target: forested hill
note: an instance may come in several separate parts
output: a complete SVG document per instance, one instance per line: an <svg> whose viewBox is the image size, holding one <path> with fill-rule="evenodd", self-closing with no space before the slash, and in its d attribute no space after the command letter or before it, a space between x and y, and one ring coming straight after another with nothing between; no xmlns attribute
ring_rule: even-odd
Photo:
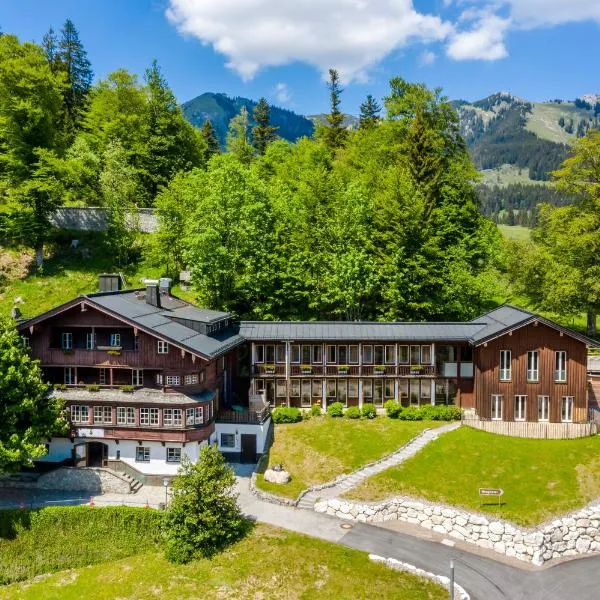
<svg viewBox="0 0 600 600"><path fill-rule="evenodd" d="M201 127L206 120L210 120L215 129L221 145L224 147L229 121L240 112L242 106L246 106L250 119L250 124L254 125L252 113L257 102L243 97L232 98L222 93L207 92L181 105L185 116L195 127ZM311 136L315 127L312 120L288 110L271 105L270 117L272 125L277 127L277 134L281 137L292 142L303 136Z"/></svg>

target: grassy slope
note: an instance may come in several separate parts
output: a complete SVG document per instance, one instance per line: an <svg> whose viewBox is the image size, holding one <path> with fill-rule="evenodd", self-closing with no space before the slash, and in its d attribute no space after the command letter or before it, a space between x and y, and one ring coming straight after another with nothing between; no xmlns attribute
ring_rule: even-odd
<svg viewBox="0 0 600 600"><path fill-rule="evenodd" d="M506 164L501 167L479 171L483 177L482 183L491 186L496 185L503 187L513 184L538 185L549 185L549 181L539 181L530 179L528 169L522 169L514 165Z"/></svg>
<svg viewBox="0 0 600 600"><path fill-rule="evenodd" d="M575 133L577 130L577 125L582 118L591 116L591 112L575 107L574 103L565 103L561 104L553 103L534 103L532 111L527 120L526 129L537 135L539 138L549 140L553 142L572 145L576 139L576 135L567 133L564 129L559 126L558 122L561 116L567 121L573 119Z"/></svg>
<svg viewBox="0 0 600 600"><path fill-rule="evenodd" d="M378 500L399 494L406 494L491 513L525 526L534 526L554 516L582 506L600 495L600 437L571 440L538 440L514 438L486 433L466 427L462 427L439 438L403 464L370 478L348 493L349 497L365 500ZM505 491L502 507L491 504L480 507L478 487L500 487Z"/></svg>
<svg viewBox="0 0 600 600"><path fill-rule="evenodd" d="M374 420L352 420L344 418L333 418L324 416L314 418L300 423L279 425L275 427L274 443L269 453L269 464L282 463L292 476L291 482L285 485L274 484L264 481L262 474L257 477L257 484L261 489L290 498L296 498L300 492L310 486L332 480L339 475L353 471L365 464L378 459L392 452L420 433L425 428L441 425L439 423L398 421L385 418L378 418Z"/></svg>
<svg viewBox="0 0 600 600"><path fill-rule="evenodd" d="M499 224L498 228L502 234L505 238L518 240L523 241L529 240L531 237L531 229L523 226L512 226Z"/></svg>
<svg viewBox="0 0 600 600"><path fill-rule="evenodd" d="M205 599L246 598L279 598L287 600L305 598L347 599L368 598L415 600L441 600L447 597L447 592L437 585L407 574L399 573L381 565L370 562L365 553L304 536L261 525L247 538L213 559L195 561L187 565L175 565L168 563L159 553L149 553L118 561L75 570L65 571L31 582L0 588L0 598L43 600L78 600L82 598L93 598L98 600L163 598L168 599L201 598Z"/></svg>

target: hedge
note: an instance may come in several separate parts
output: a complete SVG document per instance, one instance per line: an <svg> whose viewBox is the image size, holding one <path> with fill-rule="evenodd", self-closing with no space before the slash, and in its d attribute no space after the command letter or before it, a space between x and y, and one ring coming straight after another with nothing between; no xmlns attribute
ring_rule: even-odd
<svg viewBox="0 0 600 600"><path fill-rule="evenodd" d="M356 406L351 406L345 411L345 416L350 419L360 419L361 415L361 413L360 409Z"/></svg>
<svg viewBox="0 0 600 600"><path fill-rule="evenodd" d="M342 417L343 415L344 405L340 402L334 402L327 407L327 414L331 417Z"/></svg>
<svg viewBox="0 0 600 600"><path fill-rule="evenodd" d="M275 424L290 423L294 423L302 421L302 415L301 411L297 408L293 407L277 407L272 412L272 419Z"/></svg>
<svg viewBox="0 0 600 600"><path fill-rule="evenodd" d="M399 403L393 400L388 400L384 406L388 417L396 419L411 421L425 420L442 421L461 420L461 409L455 406L438 405L440 406L428 405L420 407L413 406L401 407Z"/></svg>

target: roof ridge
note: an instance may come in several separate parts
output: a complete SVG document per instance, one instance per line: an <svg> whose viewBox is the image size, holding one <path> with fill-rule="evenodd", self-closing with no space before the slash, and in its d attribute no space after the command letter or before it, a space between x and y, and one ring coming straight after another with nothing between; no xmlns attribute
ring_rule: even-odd
<svg viewBox="0 0 600 600"><path fill-rule="evenodd" d="M242 320L239 325L252 324L300 324L323 325L335 324L352 325L383 325L387 326L392 325L482 325L486 325L487 323L476 321L316 321L284 321L262 320L248 321Z"/></svg>

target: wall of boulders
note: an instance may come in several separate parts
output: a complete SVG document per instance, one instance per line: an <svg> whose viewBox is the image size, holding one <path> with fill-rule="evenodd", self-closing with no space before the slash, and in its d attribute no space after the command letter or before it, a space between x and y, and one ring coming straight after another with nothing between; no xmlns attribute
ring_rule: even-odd
<svg viewBox="0 0 600 600"><path fill-rule="evenodd" d="M97 494L106 493L127 494L131 493L131 486L129 481L124 477L109 469L99 468L80 468L64 467L49 472L40 476L34 487L51 490L84 491L90 493Z"/></svg>
<svg viewBox="0 0 600 600"><path fill-rule="evenodd" d="M373 523L396 520L418 525L446 536L503 554L510 557L540 565L550 560L600 551L600 504L594 504L533 529L522 529L507 521L491 519L487 516L447 506L434 504L407 498L397 497L381 503L371 504L354 503L336 498L319 501L315 505L314 511L350 520Z"/></svg>

